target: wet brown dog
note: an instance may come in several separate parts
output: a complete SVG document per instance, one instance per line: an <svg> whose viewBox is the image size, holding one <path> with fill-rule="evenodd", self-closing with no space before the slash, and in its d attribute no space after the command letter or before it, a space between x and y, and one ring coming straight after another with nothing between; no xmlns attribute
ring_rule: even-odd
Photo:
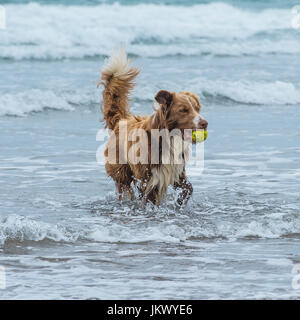
<svg viewBox="0 0 300 320"><path fill-rule="evenodd" d="M187 203L192 194L193 189L185 174L185 163L175 163L172 150L169 163L162 163L162 155L161 140L158 144L159 149L159 161L155 163L151 162L151 151L155 140L150 137L154 128L160 130L165 129L169 132L175 129L180 130L183 140L191 140L191 135L187 136L183 133L185 129L195 130L207 128L207 122L200 115L201 106L198 96L190 92L171 92L164 90L159 91L155 96L158 106L154 113L150 116L140 116L132 114L129 109L129 92L133 87L135 78L139 72L139 68L131 67L124 48L115 54L107 61L102 70L101 82L104 86L102 108L107 128L112 130L113 134L108 141L105 152L106 159L108 159L110 149L115 150L116 158L115 164L107 160L105 165L107 174L114 179L120 200L125 195L131 199L133 195L132 184L136 186L145 202L150 201L155 204L160 204L166 193L169 185L180 190L177 202L178 206ZM130 161L127 155L129 150L134 143L121 135L121 124L126 120L126 131L128 135L135 130L142 129L146 134L146 139L140 147L147 150L143 160L138 162ZM141 155L140 149L137 155ZM185 150L182 154L184 159Z"/></svg>

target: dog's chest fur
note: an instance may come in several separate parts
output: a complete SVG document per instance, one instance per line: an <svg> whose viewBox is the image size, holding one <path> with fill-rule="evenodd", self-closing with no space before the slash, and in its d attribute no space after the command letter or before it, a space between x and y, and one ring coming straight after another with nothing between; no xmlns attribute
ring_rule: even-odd
<svg viewBox="0 0 300 320"><path fill-rule="evenodd" d="M185 166L184 160L178 163L178 156L182 151L182 145L175 143L174 145L172 140L170 150L170 163L166 164L162 164L157 167L152 169L152 176L149 182L149 189L157 188L160 195L164 195L166 192L169 185L174 185L174 183L179 182L181 176L184 170Z"/></svg>

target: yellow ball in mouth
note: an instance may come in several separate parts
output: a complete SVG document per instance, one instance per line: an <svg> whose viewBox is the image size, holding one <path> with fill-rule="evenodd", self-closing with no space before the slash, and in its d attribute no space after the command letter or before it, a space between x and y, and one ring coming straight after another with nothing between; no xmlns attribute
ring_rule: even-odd
<svg viewBox="0 0 300 320"><path fill-rule="evenodd" d="M198 143L205 141L207 138L207 130L203 130L204 129L200 130L194 130L192 133L192 138L193 142Z"/></svg>

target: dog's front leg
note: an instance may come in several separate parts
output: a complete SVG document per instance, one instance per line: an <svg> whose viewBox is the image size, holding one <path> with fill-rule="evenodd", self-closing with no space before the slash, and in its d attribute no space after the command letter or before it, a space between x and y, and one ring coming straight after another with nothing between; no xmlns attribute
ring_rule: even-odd
<svg viewBox="0 0 300 320"><path fill-rule="evenodd" d="M179 206L186 205L191 196L192 196L193 190L192 184L188 181L184 173L180 178L179 182L176 182L174 185L174 189L176 190L180 189L181 190L176 201L176 204Z"/></svg>
<svg viewBox="0 0 300 320"><path fill-rule="evenodd" d="M145 193L144 200L144 204L148 203L149 202L153 203L154 205L158 205L160 204L160 200L159 195L157 188L152 188L154 189L150 189L152 190L146 194Z"/></svg>
<svg viewBox="0 0 300 320"><path fill-rule="evenodd" d="M119 195L120 196L118 198L120 202L123 198L124 197L128 199L129 200L133 200L134 198L134 193L130 185L126 184L118 183L116 183L116 188Z"/></svg>

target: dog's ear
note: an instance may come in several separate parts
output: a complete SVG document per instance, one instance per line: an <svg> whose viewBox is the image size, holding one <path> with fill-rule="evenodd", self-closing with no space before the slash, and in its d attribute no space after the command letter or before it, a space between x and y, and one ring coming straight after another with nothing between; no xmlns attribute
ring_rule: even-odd
<svg viewBox="0 0 300 320"><path fill-rule="evenodd" d="M160 104L166 107L169 107L171 105L173 98L173 94L168 91L164 90L160 90L155 96L155 100Z"/></svg>

